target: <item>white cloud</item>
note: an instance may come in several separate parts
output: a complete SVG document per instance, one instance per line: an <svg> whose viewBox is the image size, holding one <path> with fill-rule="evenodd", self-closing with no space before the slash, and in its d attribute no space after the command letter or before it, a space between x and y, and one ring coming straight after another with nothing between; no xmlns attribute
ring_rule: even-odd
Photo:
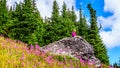
<svg viewBox="0 0 120 68"><path fill-rule="evenodd" d="M15 5L15 2L20 3L18 2L23 2L23 0L7 0L7 4L10 8L11 5L12 7L14 3Z"/></svg>
<svg viewBox="0 0 120 68"><path fill-rule="evenodd" d="M37 2L37 6L40 12L42 17L45 18L45 16L50 17L51 15L53 2L55 0L38 0ZM61 11L63 3L63 1L64 1L69 9L71 9L72 6L75 6L75 0L56 0L58 4L60 11Z"/></svg>
<svg viewBox="0 0 120 68"><path fill-rule="evenodd" d="M120 46L120 38L119 40L120 34L120 5L119 7L120 0L104 0L105 6L104 5L104 10L105 12L109 12L113 13L113 15L106 18L105 18L102 16L98 17L98 20L101 24L102 22L103 29L110 28L108 29L112 29L110 31L106 31L104 30L100 32L101 37L102 37L105 44L106 44L107 48L112 48L113 47Z"/></svg>
<svg viewBox="0 0 120 68"><path fill-rule="evenodd" d="M36 4L37 3L37 7L40 12L40 13L43 18L45 18L45 15L46 17L50 17L51 16L51 12L52 12L52 6L53 6L53 2L54 0L37 0ZM62 8L63 2L65 2L67 6L67 10L68 8L71 9L72 6L74 6L75 7L75 0L56 0L58 4L59 7L59 11L61 11ZM8 2L7 3L8 5L13 5L14 4L14 2L20 2L20 1L23 2L23 0L8 0ZM78 18L78 11L77 10L75 10L76 13ZM75 9L76 9L76 8Z"/></svg>

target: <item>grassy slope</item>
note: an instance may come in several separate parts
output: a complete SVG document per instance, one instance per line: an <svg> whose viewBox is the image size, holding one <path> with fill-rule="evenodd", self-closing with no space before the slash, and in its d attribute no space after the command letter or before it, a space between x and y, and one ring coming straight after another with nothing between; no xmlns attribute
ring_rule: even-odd
<svg viewBox="0 0 120 68"><path fill-rule="evenodd" d="M47 53L43 53L45 52L40 51L40 48L37 44L34 48L34 46L30 46L29 50L27 44L25 44L19 41L16 44L16 41L6 38L2 37L0 37L0 68L94 68L94 65L91 65L87 63L84 63L82 60L81 62L76 60L70 59L69 60L67 56L66 58L68 59L64 59L64 58L60 56L50 55ZM105 68L109 68L107 67L102 67Z"/></svg>

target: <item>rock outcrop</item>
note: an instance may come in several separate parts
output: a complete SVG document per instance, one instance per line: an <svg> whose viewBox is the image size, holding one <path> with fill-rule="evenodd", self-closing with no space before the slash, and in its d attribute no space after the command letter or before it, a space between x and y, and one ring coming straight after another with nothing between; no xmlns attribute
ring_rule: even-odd
<svg viewBox="0 0 120 68"><path fill-rule="evenodd" d="M50 44L43 47L42 48L43 50L49 52L53 54L57 54L68 55L72 57L74 57L87 61L94 62L97 67L100 66L100 60L95 57L94 54L94 50L93 46L89 44L86 40L79 36L75 36L77 37L73 37L63 38L63 39Z"/></svg>

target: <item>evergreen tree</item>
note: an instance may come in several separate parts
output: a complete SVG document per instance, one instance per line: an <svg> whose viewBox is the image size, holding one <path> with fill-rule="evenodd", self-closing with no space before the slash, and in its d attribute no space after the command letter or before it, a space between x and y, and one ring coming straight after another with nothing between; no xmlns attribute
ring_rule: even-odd
<svg viewBox="0 0 120 68"><path fill-rule="evenodd" d="M72 22L76 23L77 16L76 16L73 5L72 8L72 10L68 9L66 11L67 16Z"/></svg>
<svg viewBox="0 0 120 68"><path fill-rule="evenodd" d="M80 18L79 17L78 27L79 35L85 38L87 38L88 32L88 27L85 16L82 15L82 10L80 6L79 16Z"/></svg>
<svg viewBox="0 0 120 68"><path fill-rule="evenodd" d="M115 62L113 65L114 68L120 68L120 66Z"/></svg>
<svg viewBox="0 0 120 68"><path fill-rule="evenodd" d="M0 0L0 34L4 34L4 28L7 22L8 18L8 9L6 5L6 0Z"/></svg>
<svg viewBox="0 0 120 68"><path fill-rule="evenodd" d="M113 62L113 67L116 68L120 68L120 56L117 64L116 61L114 64Z"/></svg>
<svg viewBox="0 0 120 68"><path fill-rule="evenodd" d="M62 18L67 18L67 13L66 15L67 11L66 12L67 8L67 7L65 3L66 2L63 2L62 11Z"/></svg>
<svg viewBox="0 0 120 68"><path fill-rule="evenodd" d="M118 65L120 66L120 56L119 59Z"/></svg>
<svg viewBox="0 0 120 68"><path fill-rule="evenodd" d="M14 12L12 7L11 5L9 12L8 10L8 15L9 15L6 23L3 28L5 30L3 31L4 35L6 35L7 37L11 37L9 35L11 32L10 31L14 22L13 12Z"/></svg>
<svg viewBox="0 0 120 68"><path fill-rule="evenodd" d="M29 36L29 41L28 39L29 42L27 43L32 44L39 44L41 46L45 45L44 44L43 35L45 30L44 29L44 24L39 12L36 6L36 2L37 1L33 0L32 4L33 8L33 12L34 16L33 15L34 21L37 25L36 28L32 34L32 35Z"/></svg>
<svg viewBox="0 0 120 68"><path fill-rule="evenodd" d="M53 10L51 19L52 19L50 23L46 25L46 32L44 38L47 44L50 43L54 42L55 41L59 40L65 37L70 37L71 35L72 30L76 27L75 26L71 19L69 17L71 16L72 19L72 14L70 10L69 13L66 9L67 7L65 3L63 3L61 16L60 17L59 12L58 8L59 8L57 4L56 0L53 2Z"/></svg>
<svg viewBox="0 0 120 68"><path fill-rule="evenodd" d="M74 10L74 6L72 6L72 15L71 19L75 24L77 17Z"/></svg>
<svg viewBox="0 0 120 68"><path fill-rule="evenodd" d="M90 25L91 23L90 28L89 34L88 41L91 45L93 45L96 57L100 59L102 63L109 65L109 59L107 55L107 51L105 46L102 41L102 39L101 39L99 34L99 30L97 26L97 22L96 11L92 8L91 4L88 4L88 8L90 12Z"/></svg>
<svg viewBox="0 0 120 68"><path fill-rule="evenodd" d="M56 23L59 22L59 8L57 3L56 0L54 0L53 4L53 8L51 9L53 9L52 14L52 18L51 16L52 22L52 23Z"/></svg>
<svg viewBox="0 0 120 68"><path fill-rule="evenodd" d="M53 4L53 8L51 9L53 9L51 19L52 20L47 22L50 22L44 26L46 26L45 29L46 27L44 37L45 44L51 43L60 39L61 38L57 35L59 31L59 28L60 24L59 26L60 21L59 10L58 4L57 4L56 0L54 0Z"/></svg>
<svg viewBox="0 0 120 68"><path fill-rule="evenodd" d="M76 19L75 17L77 16L74 14L74 8L72 8L72 11L66 9L67 7L65 3L63 3L62 13L61 24L61 28L59 29L61 29L59 33L60 33L60 35L62 38L71 36L71 33L73 29L75 29L74 21L75 23Z"/></svg>
<svg viewBox="0 0 120 68"><path fill-rule="evenodd" d="M37 9L35 4L35 0L24 0L24 2L19 4L16 4L16 8L13 14L14 19L15 19L13 24L11 28L13 29L10 30L11 32L9 35L11 38L23 41L24 42L30 44L38 44L42 46L43 39L42 37L44 29L43 30L43 25L42 18L41 18L39 13Z"/></svg>

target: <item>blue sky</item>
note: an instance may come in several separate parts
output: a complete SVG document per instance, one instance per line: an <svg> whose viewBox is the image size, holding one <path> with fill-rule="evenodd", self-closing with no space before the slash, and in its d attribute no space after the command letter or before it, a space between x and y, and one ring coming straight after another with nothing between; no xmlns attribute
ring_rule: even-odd
<svg viewBox="0 0 120 68"><path fill-rule="evenodd" d="M81 3L82 7L83 11L82 9L84 16L85 14L89 23L89 12L87 8L87 4L90 3L91 3L93 7L97 12L97 16L98 24L102 24L102 28L100 32L100 35L103 41L107 48L108 52L108 54L110 61L111 64L115 62L118 62L118 60L120 56L120 38L119 40L120 34L120 4L119 6L120 0L56 0L59 6L60 10L61 10L63 2L64 1L67 5L67 7L71 9L71 6L74 6L75 7L75 11L78 18L80 17L78 17L79 15L79 7ZM51 15L52 9L52 5L54 4L52 4L54 0L37 0L37 5L38 9L40 12L42 17L45 18L45 16L50 17ZM8 5L12 5L14 2L18 2L21 1L21 2L24 0L8 0Z"/></svg>
<svg viewBox="0 0 120 68"><path fill-rule="evenodd" d="M78 10L79 10L79 6L82 5L83 11L86 16L89 17L89 13L87 8L86 8L88 3L91 3L93 7L97 12L97 16L100 17L101 16L105 18L108 18L114 15L114 13L109 11L106 12L104 9L105 5L105 1L103 0L76 0L76 5L75 5L77 9ZM118 60L120 56L120 44L116 46L116 44L112 44L112 47L109 47L108 43L107 46L107 47L109 59L111 64L115 63L113 62L118 62ZM108 28L104 27L104 29L100 30L106 32L112 31L112 28L110 27L106 27ZM101 22L99 21L98 21L99 23ZM114 41L116 40L111 40ZM118 9L120 9L119 7ZM113 34L112 36L114 36ZM109 37L111 37L110 35ZM107 40L109 40L108 38ZM117 40L119 40L118 38ZM119 23L120 25L120 22Z"/></svg>

